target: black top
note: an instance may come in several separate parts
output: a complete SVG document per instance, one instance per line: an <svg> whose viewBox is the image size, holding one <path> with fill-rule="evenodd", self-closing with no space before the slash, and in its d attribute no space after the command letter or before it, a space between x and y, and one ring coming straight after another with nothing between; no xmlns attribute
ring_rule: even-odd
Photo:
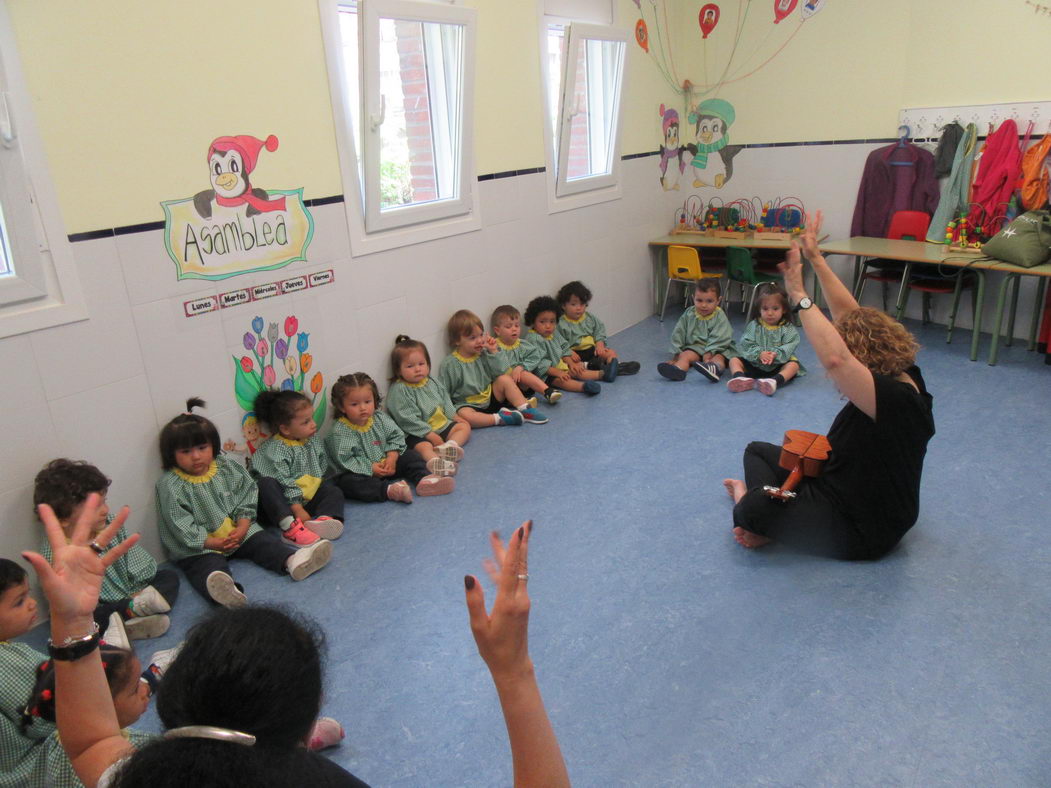
<svg viewBox="0 0 1051 788"><path fill-rule="evenodd" d="M906 371L920 390L889 376L873 374L876 400L876 418L872 419L852 403L847 404L836 417L827 435L832 451L816 483L865 534L875 541L893 544L914 524L918 516L920 481L928 441L935 433L932 411L932 396L927 392L919 367L913 366Z"/></svg>

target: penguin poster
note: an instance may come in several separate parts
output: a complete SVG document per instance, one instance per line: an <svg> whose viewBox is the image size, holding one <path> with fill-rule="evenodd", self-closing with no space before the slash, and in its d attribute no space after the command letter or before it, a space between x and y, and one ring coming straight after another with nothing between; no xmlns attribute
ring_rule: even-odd
<svg viewBox="0 0 1051 788"><path fill-rule="evenodd" d="M302 189L263 189L256 183L255 174L262 152L274 153L279 147L278 137L270 135L264 139L242 134L214 138L207 150L208 186L191 197L161 202L165 217L165 244L169 255L176 265L178 278L221 280L237 275L279 268L306 258L306 251L313 236L313 220L302 199Z"/></svg>
<svg viewBox="0 0 1051 788"><path fill-rule="evenodd" d="M713 186L720 189L733 175L733 158L742 150L744 146L729 146L729 127L735 122L735 110L729 102L722 99L715 98L702 101L687 116L694 136L694 141L683 146L692 156L689 173L693 187Z"/></svg>

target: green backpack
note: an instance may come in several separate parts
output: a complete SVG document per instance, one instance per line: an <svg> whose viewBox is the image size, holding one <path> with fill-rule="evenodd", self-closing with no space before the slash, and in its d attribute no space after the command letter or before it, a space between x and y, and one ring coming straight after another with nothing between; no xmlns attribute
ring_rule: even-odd
<svg viewBox="0 0 1051 788"><path fill-rule="evenodd" d="M983 253L991 257L1016 265L1028 268L1043 264L1051 255L1051 215L1046 211L1029 211L1018 216L982 246Z"/></svg>

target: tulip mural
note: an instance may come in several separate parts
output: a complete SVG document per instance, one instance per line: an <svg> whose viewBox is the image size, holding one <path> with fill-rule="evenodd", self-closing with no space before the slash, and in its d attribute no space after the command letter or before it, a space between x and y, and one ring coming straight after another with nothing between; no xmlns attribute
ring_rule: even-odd
<svg viewBox="0 0 1051 788"><path fill-rule="evenodd" d="M314 403L313 418L320 428L327 409L327 399L323 393L324 383L322 374L318 371L308 378L314 362L313 356L308 352L310 341L309 333L299 331L299 320L294 316L287 316L281 328L277 322L266 324L262 317L256 316L251 322L251 330L245 333L242 342L247 354L235 357L235 395L239 405L246 411L252 412L257 393L267 389L300 391Z"/></svg>

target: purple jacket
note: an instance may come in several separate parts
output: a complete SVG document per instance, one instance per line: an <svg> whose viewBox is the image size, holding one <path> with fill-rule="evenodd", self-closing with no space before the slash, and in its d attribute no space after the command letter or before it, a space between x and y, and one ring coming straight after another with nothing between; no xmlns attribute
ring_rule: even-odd
<svg viewBox="0 0 1051 788"><path fill-rule="evenodd" d="M939 200L939 187L934 174L935 162L933 154L909 143L903 149L894 144L873 151L867 159L859 188L851 229L851 236L885 237L894 212L901 210L917 210L933 215ZM890 161L911 161L913 166L891 166Z"/></svg>

